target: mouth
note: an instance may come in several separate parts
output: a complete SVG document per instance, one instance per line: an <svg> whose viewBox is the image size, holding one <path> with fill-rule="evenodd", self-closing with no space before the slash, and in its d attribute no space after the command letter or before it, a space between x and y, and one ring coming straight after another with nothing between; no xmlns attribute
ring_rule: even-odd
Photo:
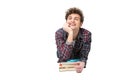
<svg viewBox="0 0 120 80"><path fill-rule="evenodd" d="M75 23L71 23L68 25L72 26L76 26L76 24Z"/></svg>

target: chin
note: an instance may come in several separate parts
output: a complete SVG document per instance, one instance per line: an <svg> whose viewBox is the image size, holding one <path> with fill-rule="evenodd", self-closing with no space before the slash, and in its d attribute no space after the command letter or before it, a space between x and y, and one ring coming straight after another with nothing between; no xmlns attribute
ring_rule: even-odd
<svg viewBox="0 0 120 80"><path fill-rule="evenodd" d="M76 27L71 27L72 30L76 29L74 28Z"/></svg>

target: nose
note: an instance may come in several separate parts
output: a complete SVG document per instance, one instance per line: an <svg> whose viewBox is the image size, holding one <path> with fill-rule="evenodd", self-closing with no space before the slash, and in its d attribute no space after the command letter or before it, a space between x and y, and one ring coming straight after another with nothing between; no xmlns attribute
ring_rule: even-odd
<svg viewBox="0 0 120 80"><path fill-rule="evenodd" d="M76 20L72 19L71 18L71 22L74 22Z"/></svg>

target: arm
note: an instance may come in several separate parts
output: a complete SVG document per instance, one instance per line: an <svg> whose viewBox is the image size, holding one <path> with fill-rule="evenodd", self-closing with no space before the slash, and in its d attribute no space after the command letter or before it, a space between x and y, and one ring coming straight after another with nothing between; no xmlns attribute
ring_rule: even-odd
<svg viewBox="0 0 120 80"><path fill-rule="evenodd" d="M73 39L73 31L70 27L69 28L70 24L66 23L65 22L62 29L57 31L55 35L57 48L57 52L59 60L58 62L64 62L68 60L71 56L73 48L73 43L72 45ZM62 34L67 33L68 33L68 36L66 40L64 39L64 35Z"/></svg>
<svg viewBox="0 0 120 80"><path fill-rule="evenodd" d="M72 36L73 35L69 34L66 41L65 39L64 41L63 30L59 30L55 33L55 37L57 48L57 55L58 53L59 62L63 62L69 59L72 53L73 47L73 45L72 44L68 44L65 42L71 43L72 42L71 38L72 40Z"/></svg>
<svg viewBox="0 0 120 80"><path fill-rule="evenodd" d="M86 68L87 58L88 60L88 55L90 51L91 45L91 33L90 32L86 35L87 34L84 35L83 44L80 54L82 55L80 55L81 57L81 61L84 62L85 62L85 66Z"/></svg>
<svg viewBox="0 0 120 80"><path fill-rule="evenodd" d="M76 71L77 73L81 73L84 67L85 68L86 67L86 63L88 58L89 50L90 52L91 42L91 33L89 33L87 37L87 34L84 39L83 45L80 53L81 55L80 54L81 60L80 62L76 62L76 67L75 65Z"/></svg>

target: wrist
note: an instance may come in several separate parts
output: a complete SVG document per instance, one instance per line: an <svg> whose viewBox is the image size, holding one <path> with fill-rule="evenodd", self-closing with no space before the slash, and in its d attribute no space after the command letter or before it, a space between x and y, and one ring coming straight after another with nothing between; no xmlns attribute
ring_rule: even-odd
<svg viewBox="0 0 120 80"><path fill-rule="evenodd" d="M69 35L73 35L73 31L72 30L68 32Z"/></svg>

